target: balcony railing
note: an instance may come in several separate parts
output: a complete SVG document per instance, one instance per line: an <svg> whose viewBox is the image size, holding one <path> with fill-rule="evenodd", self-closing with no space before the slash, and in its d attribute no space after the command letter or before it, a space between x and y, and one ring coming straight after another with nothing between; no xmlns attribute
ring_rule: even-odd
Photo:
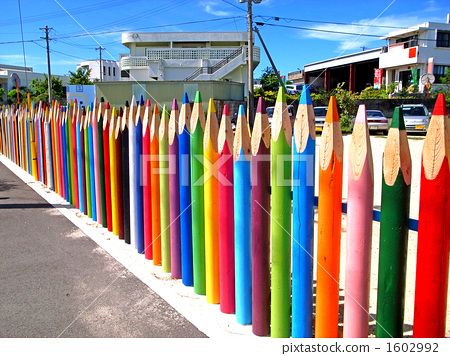
<svg viewBox="0 0 450 356"><path fill-rule="evenodd" d="M241 48L232 48L161 48L157 49L153 48L146 48L146 55L147 59L152 60L196 60L200 59L217 60L221 60L227 58ZM257 59L259 62L259 48L255 48L255 58L257 55Z"/></svg>

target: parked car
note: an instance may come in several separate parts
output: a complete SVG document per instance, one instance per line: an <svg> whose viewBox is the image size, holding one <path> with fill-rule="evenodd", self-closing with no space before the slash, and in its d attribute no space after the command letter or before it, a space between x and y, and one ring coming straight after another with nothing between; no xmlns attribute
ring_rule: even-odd
<svg viewBox="0 0 450 356"><path fill-rule="evenodd" d="M419 132L426 133L429 125L430 115L426 107L422 104L405 104L401 106L405 122L406 131L411 132Z"/></svg>
<svg viewBox="0 0 450 356"><path fill-rule="evenodd" d="M387 134L388 132L389 124L389 120L385 116L382 111L378 110L366 110L369 131L380 131L384 133L382 134Z"/></svg>
<svg viewBox="0 0 450 356"><path fill-rule="evenodd" d="M275 107L273 106L271 106L266 108L266 113L268 116L269 125L271 125L273 115ZM288 113L289 111L289 116L291 120L291 122L292 124L295 117L295 109L293 105L287 105Z"/></svg>
<svg viewBox="0 0 450 356"><path fill-rule="evenodd" d="M303 88L303 84L289 84L285 85L287 95L288 94L295 95L295 94L299 94L302 92Z"/></svg>
<svg viewBox="0 0 450 356"><path fill-rule="evenodd" d="M319 106L313 108L315 116L315 120L316 130L318 132L322 132L326 117L328 108L325 106Z"/></svg>

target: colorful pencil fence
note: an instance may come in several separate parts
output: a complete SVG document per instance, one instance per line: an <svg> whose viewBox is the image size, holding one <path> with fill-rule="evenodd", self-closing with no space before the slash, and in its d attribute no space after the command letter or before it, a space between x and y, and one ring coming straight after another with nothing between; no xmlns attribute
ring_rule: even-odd
<svg viewBox="0 0 450 356"><path fill-rule="evenodd" d="M373 209L374 172L369 134L364 105L358 109L348 154L348 190L344 313L339 315L340 248L342 208L343 142L335 98L331 97L320 145L317 244L317 261L314 261L314 170L316 143L313 109L309 89L304 87L292 131L283 88L279 91L270 128L262 98L259 102L251 135L243 105L239 107L236 130L233 134L230 106L216 107L210 98L205 121L200 92L196 94L192 111L186 93L179 108L175 99L170 111L164 105L160 117L157 103L151 108L150 101L132 99L122 107L113 107L103 100L85 107L75 101L65 106L57 102L0 107L0 153L47 186L104 228L133 246L136 250L186 286L193 286L196 294L206 294L207 303L219 303L222 313L235 314L238 324L251 324L255 335L278 337L339 337L339 316L343 317L343 337L367 337L369 332L369 290ZM450 126L444 96L439 94L424 143L422 159L413 337L445 337L450 237ZM402 337L405 299L406 262L412 164L401 107L396 107L387 139L383 160L376 328L376 337ZM313 267L317 269L316 311L314 316ZM216 115L222 111L220 125Z"/></svg>

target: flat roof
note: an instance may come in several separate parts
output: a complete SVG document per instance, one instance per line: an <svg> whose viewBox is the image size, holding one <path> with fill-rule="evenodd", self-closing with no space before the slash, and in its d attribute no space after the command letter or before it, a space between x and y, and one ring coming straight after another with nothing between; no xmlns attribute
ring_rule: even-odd
<svg viewBox="0 0 450 356"><path fill-rule="evenodd" d="M450 30L450 24L448 23L432 22L423 22L425 23L418 24L405 29L396 30L389 33L385 36L381 38L383 39L387 39L399 37L403 37L403 36L417 32L437 29L440 30Z"/></svg>
<svg viewBox="0 0 450 356"><path fill-rule="evenodd" d="M137 42L209 42L231 42L236 41L243 42L247 42L247 32L124 32L122 35L122 44Z"/></svg>
<svg viewBox="0 0 450 356"><path fill-rule="evenodd" d="M311 63L303 65L305 72L309 72L326 68L340 66L352 63L364 62L365 61L377 59L379 58L381 52L381 48L373 49L354 53L336 57L331 58L324 60Z"/></svg>

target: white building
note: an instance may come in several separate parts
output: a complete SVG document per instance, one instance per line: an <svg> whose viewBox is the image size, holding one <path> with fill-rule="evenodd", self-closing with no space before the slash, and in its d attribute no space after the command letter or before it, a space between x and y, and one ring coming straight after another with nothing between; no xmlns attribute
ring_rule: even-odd
<svg viewBox="0 0 450 356"><path fill-rule="evenodd" d="M120 81L120 70L118 62L113 60L102 59L102 76L101 78L100 65L100 60L99 59L95 60L87 60L82 62L77 65L77 68L91 69L90 78L91 81L101 81L99 80L108 81Z"/></svg>
<svg viewBox="0 0 450 356"><path fill-rule="evenodd" d="M138 33L128 32L122 34L122 44L129 48L130 53L122 56L120 61L121 69L121 79L142 81L157 80L185 81L194 80L225 80L243 83L247 86L247 33L243 32L172 32ZM260 56L259 48L255 46L253 61L254 69L259 64Z"/></svg>
<svg viewBox="0 0 450 356"><path fill-rule="evenodd" d="M420 79L421 75L428 73L434 74L436 78L436 83L440 82L440 77L444 74L446 69L450 69L450 15L447 16L447 23L427 22L418 25L405 30L396 31L389 34L385 37L389 44L381 50L379 62L379 67L384 70L385 84L396 82L399 89L407 87L414 83L419 84L419 90L423 89Z"/></svg>
<svg viewBox="0 0 450 356"><path fill-rule="evenodd" d="M0 64L0 88L3 88L5 93L3 99L5 101L7 92L12 89L16 88L16 86L21 87L29 87L30 82L34 79L42 79L47 74L34 72L33 71L32 67L15 66L13 65ZM57 77L62 80L63 85L67 85L69 80L68 76L54 75L52 73L52 77Z"/></svg>

